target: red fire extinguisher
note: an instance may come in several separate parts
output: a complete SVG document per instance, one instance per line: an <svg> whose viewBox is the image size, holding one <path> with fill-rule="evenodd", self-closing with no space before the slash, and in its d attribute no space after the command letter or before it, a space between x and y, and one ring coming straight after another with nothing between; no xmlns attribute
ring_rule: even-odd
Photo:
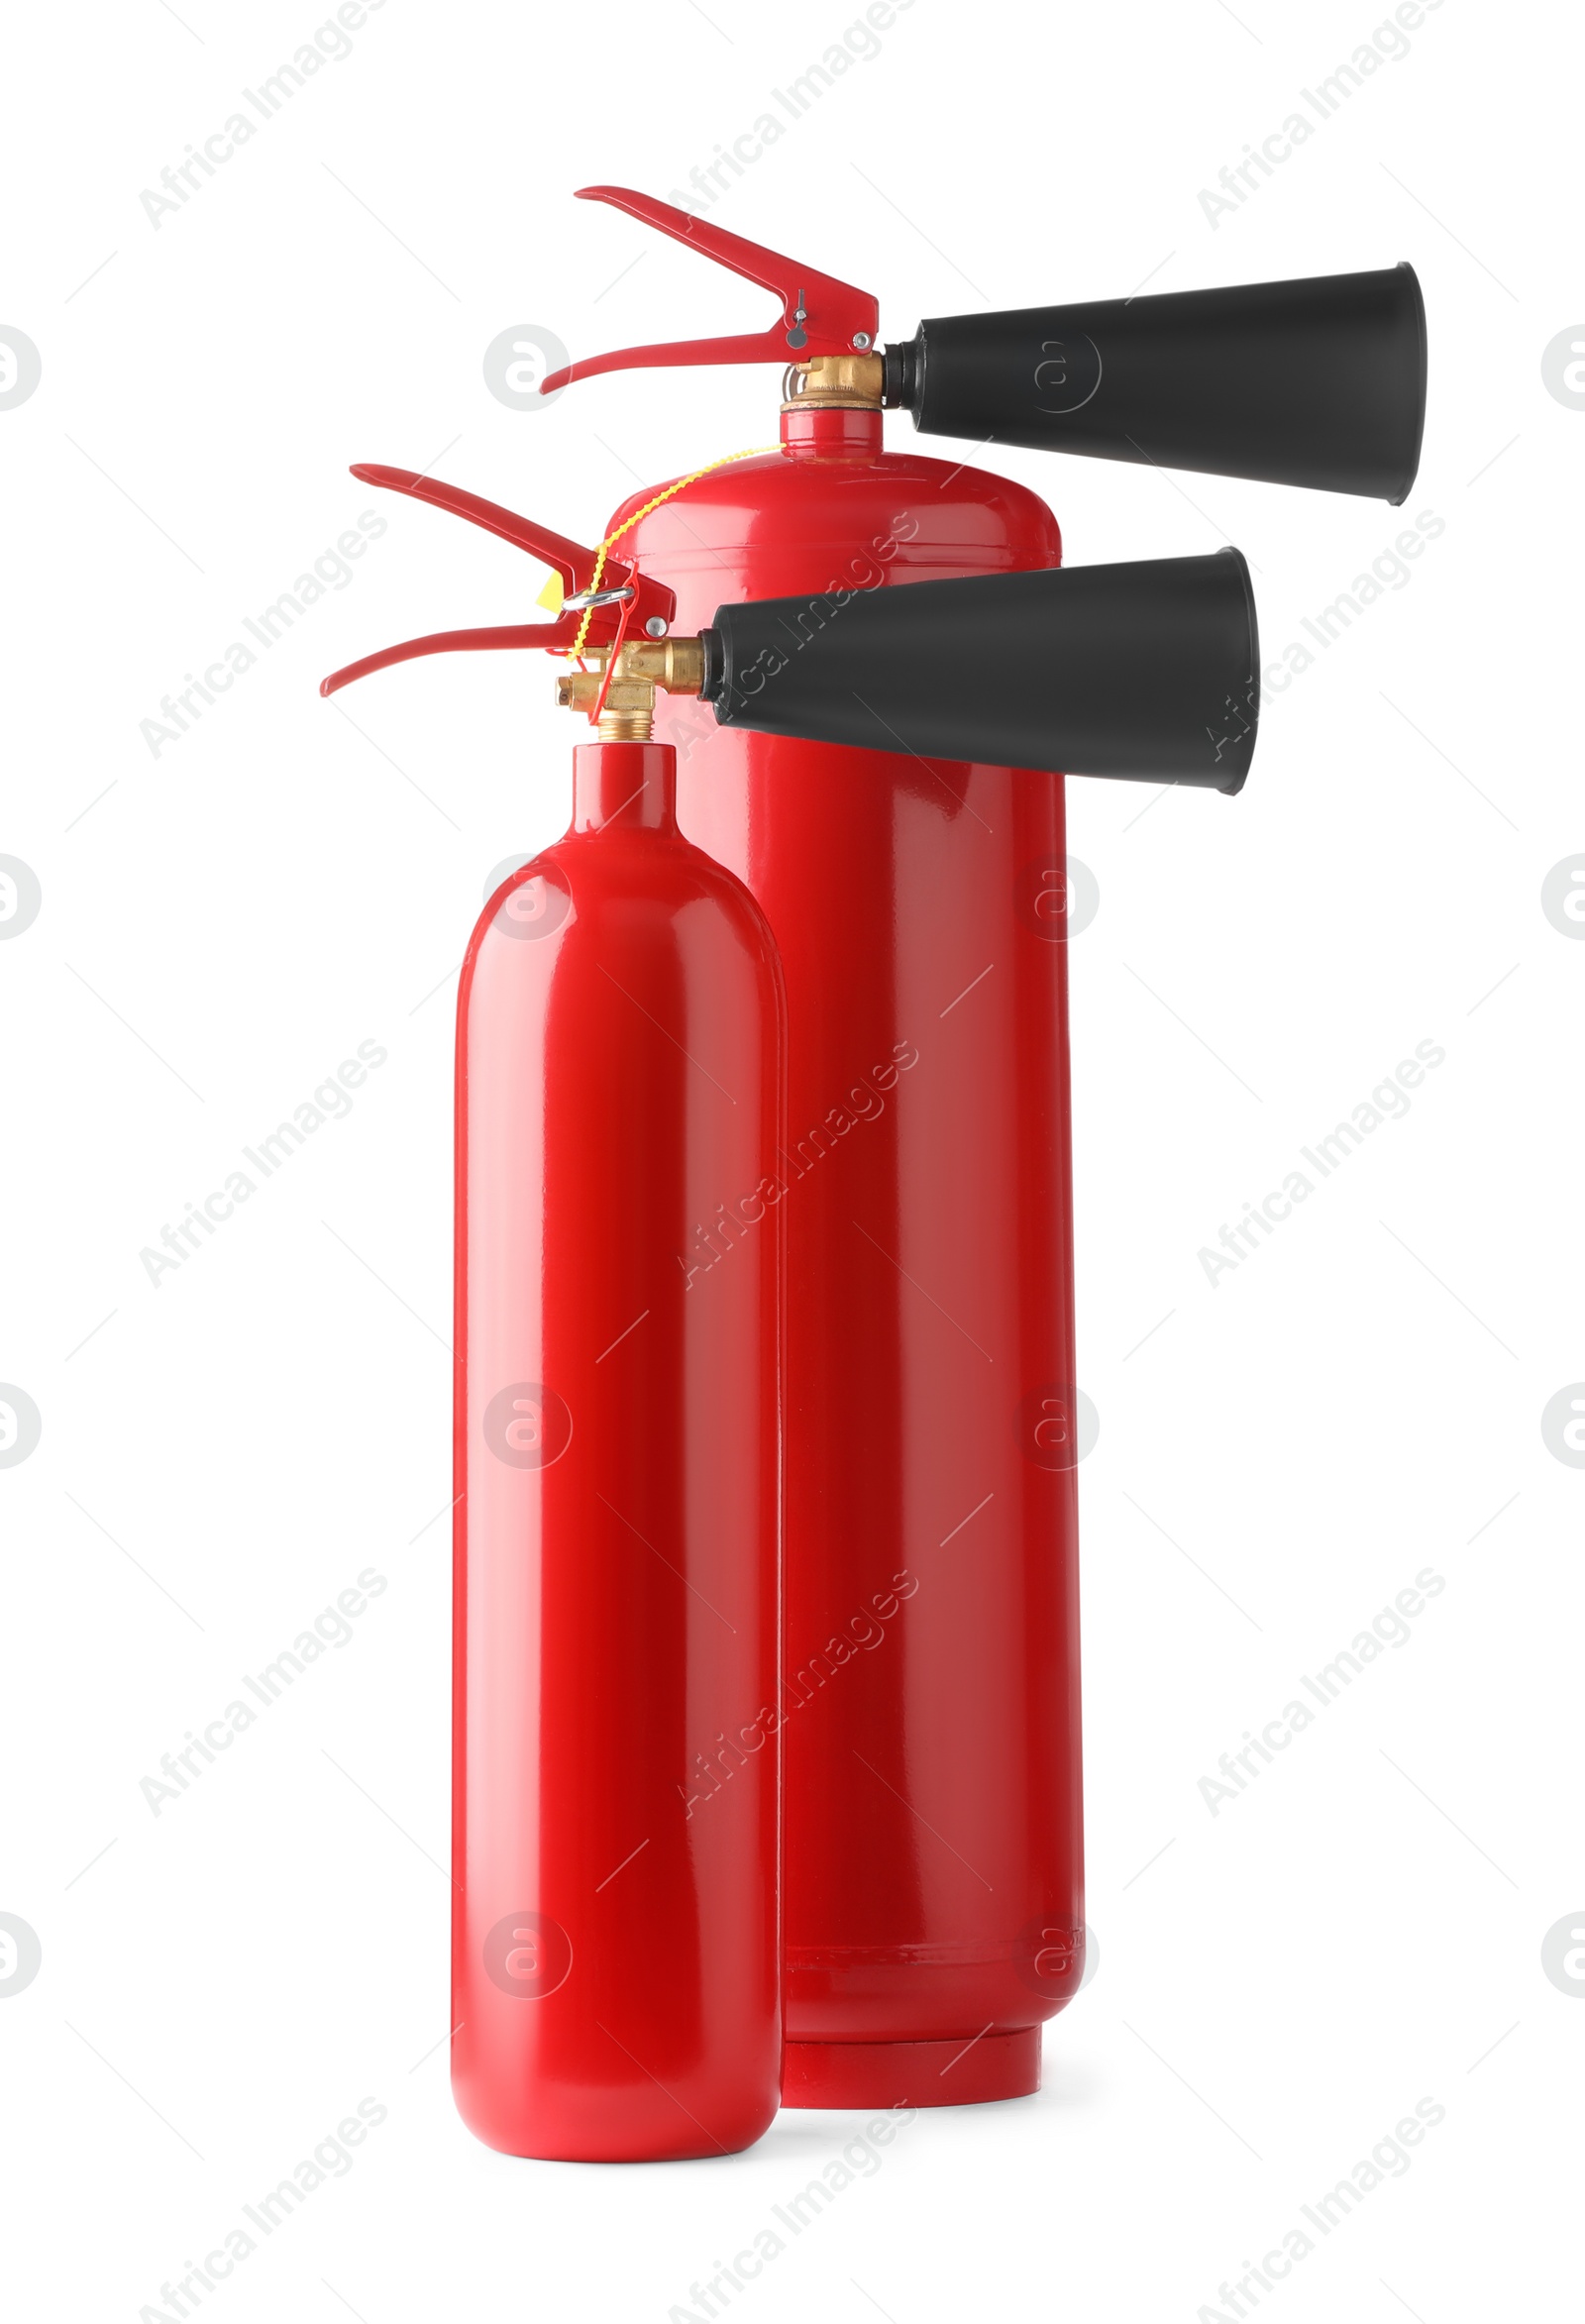
<svg viewBox="0 0 1585 2324"><path fill-rule="evenodd" d="M671 591L616 565L590 606L595 555L482 500L403 472L366 467L359 475L478 522L556 568L570 596L554 623L454 634L448 645L603 650L607 682L581 681L597 737L575 751L572 828L489 898L462 968L457 1043L454 2091L465 2120L488 2144L522 2155L588 2160L713 2156L757 2139L778 2107L782 2037L778 1891L779 1741L762 1733L726 1799L692 1819L680 1812L678 1784L691 1760L777 1686L781 1215L764 1198L783 1141L784 1006L774 942L748 892L678 830L673 746L650 739L647 694L610 672L611 641L673 614ZM708 1282L690 1285L677 1264L696 1225L729 1205L755 1223ZM404 654L400 647L326 682L327 690Z"/></svg>
<svg viewBox="0 0 1585 2324"><path fill-rule="evenodd" d="M778 454L725 467L640 519L625 538L641 568L676 590L680 628L705 623L718 599L781 599L760 648L788 647L787 689L851 649L829 691L847 715L816 730L848 748L811 747L795 718L765 734L712 726L676 701L656 729L678 740L682 825L753 890L778 937L786 975L791 1042L784 1211L789 1252L786 1571L786 2103L796 2105L947 2104L1037 2088L1041 2024L1078 1989L1084 1954L1075 1467L1080 1453L1073 1306L1063 779L1051 767L1238 786L1254 663L1229 669L1207 765L1172 767L1127 731L1176 644L1198 655L1207 641L1172 616L1152 644L1137 583L1103 606L1077 655L1020 657L1011 617L993 622L973 674L956 667L957 724L920 709L951 661L949 638L921 636L915 585L1057 567L1057 521L1034 493L978 468L882 450L883 402L933 432L1403 497L1418 462L1425 379L1424 312L1412 270L947 319L881 353L876 300L862 291L636 192L593 186L602 199L778 294L783 319L762 335L628 350L578 363L543 385L647 365L781 362L788 370ZM897 696L883 698L849 600L919 647ZM1026 687L1026 726L997 749L987 713ZM1094 721L1042 756L1041 729L1069 722L1088 684ZM808 598L842 600L814 652Z"/></svg>

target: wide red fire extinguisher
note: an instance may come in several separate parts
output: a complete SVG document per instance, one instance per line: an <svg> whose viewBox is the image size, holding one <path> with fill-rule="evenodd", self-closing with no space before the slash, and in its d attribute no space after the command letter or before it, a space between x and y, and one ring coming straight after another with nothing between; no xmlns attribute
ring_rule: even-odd
<svg viewBox="0 0 1585 2324"><path fill-rule="evenodd" d="M744 2020L763 2033L778 2006L743 1939L754 1895L774 1899L776 1751L785 1750L784 2100L795 2104L953 2104L1035 2088L1041 2024L1074 1992L1083 1966L1073 1343L1062 770L1238 791L1254 744L1258 658L1247 573L1238 554L1062 571L1056 521L1032 493L982 472L882 450L883 401L938 429L1148 459L1163 375L1192 376L1195 413L1161 454L1174 462L1402 497L1417 450L1414 276L1393 274L931 324L883 356L868 295L638 195L593 190L779 293L784 320L764 336L630 351L572 368L792 359L779 449L632 497L594 557L452 488L393 470L357 473L481 521L557 565L573 593L559 623L417 639L339 674L330 686L419 652L542 643L582 653L558 691L636 751L676 746L679 823L742 914L751 891L779 947L788 1005L787 1100L770 1158L716 1138L687 1078L654 1115L631 1102L617 1019L578 998L612 968L593 932L632 930L632 909L562 913L577 832L530 869L528 911L567 952L555 976L513 963L480 923L459 1016L458 2004L482 2003L476 2041L458 2050L459 2100L481 2134L524 2154L698 2153L640 2082L667 2062L697 2133L741 2145L766 2098L763 2071L729 2064ZM786 1237L786 1617L778 1651L773 1592L751 1595L758 1644L728 1652L689 1605L686 1654L646 1667L646 1769L675 1790L669 1827L634 1755L577 1749L611 1707L592 1603L619 1617L619 1671L643 1662L609 1522L608 1462L659 1511L660 1548L694 1593L767 1562L741 1461L707 1406L730 1339L764 1317L735 1308L700 1357L698 1303L765 1266ZM601 1432L541 1400L551 1365L523 1372L532 1490L503 1498L476 1445L505 1356L466 1324L479 1294L501 1324L576 1309L591 1274L637 1309L654 1247L671 1237L674 1421L689 1451L669 1467L665 1431L625 1441L622 1392L580 1374ZM659 1822L644 1840L689 1996L724 1977L722 2007L683 2005L668 2026L665 1976L589 1906L582 1946L545 1897L587 1886L581 1822L614 1839L636 1789ZM565 1113L576 1149L639 1155L652 1129L696 1157L662 1174L687 1197L653 1210L608 1282L589 1255L590 1219L556 1161ZM692 985L660 943L628 991L689 1064ZM720 1880L733 1969L699 1920ZM1271 418L1285 393L1304 401L1301 455ZM765 1383L765 1336L743 1340L744 1397ZM583 1032L578 1078L554 1037L565 1018ZM649 883L661 860L609 854L612 871ZM761 1846L713 1852L733 1815ZM755 1058L771 1049L763 976ZM628 2038L595 2004L621 1993Z"/></svg>
<svg viewBox="0 0 1585 2324"><path fill-rule="evenodd" d="M1099 618L1091 655L1123 654L1109 686L1092 660L1094 730L1043 756L1029 736L998 752L988 714L1013 685L1030 687L1030 734L1073 715L1075 670L1043 657L1020 669L1011 620L994 624L972 674L957 666L957 726L919 713L951 641L920 636L908 585L1057 567L1059 527L1035 494L978 468L883 450L882 403L906 408L931 432L1403 497L1418 460L1425 377L1424 315L1412 270L935 321L882 354L876 301L860 290L625 188L586 190L779 295L783 319L763 335L622 351L576 364L543 384L648 365L782 362L781 451L724 467L640 518L624 538L641 568L676 590L680 628L706 622L718 599L839 598L822 650L853 653L824 748L795 719L764 734L711 726L675 701L656 729L678 738L683 827L753 890L777 935L786 974L791 1041L784 1207L789 1253L786 1593L786 2102L796 2105L937 2104L1015 2095L1038 2086L1040 2027L1078 1988L1084 1954L1075 1465L1080 1452L1072 1285L1063 781L1053 767L1238 785L1253 670L1229 673L1225 751L1195 775L1167 770L1127 729L1162 668L1134 589ZM847 603L861 600L918 646L910 680L884 700ZM806 676L812 614L784 604L769 635ZM725 1751L700 1778L729 1790L738 1779Z"/></svg>

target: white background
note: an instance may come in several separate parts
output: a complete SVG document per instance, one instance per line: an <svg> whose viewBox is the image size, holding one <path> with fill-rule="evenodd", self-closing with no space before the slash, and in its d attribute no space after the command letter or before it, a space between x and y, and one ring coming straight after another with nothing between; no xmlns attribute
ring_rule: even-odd
<svg viewBox="0 0 1585 2324"><path fill-rule="evenodd" d="M512 324L548 325L574 352L767 324L767 298L572 190L591 180L680 188L855 21L834 7L556 11L395 0L158 229L138 198L324 22L306 5L92 0L14 23L3 164L11 263L0 313L43 351L38 392L0 416L9 685L0 846L38 874L43 910L0 954L7 1100L0 1370L39 1406L42 1443L0 1477L6 1618L1 1906L38 1932L41 1973L0 2003L7 2262L19 2316L136 2318L366 2096L388 2110L354 2160L203 2302L221 2318L666 2317L852 2137L852 2118L792 2113L733 2161L614 2170L509 2162L464 2132L446 2091L450 1130L453 977L491 866L562 828L571 733L538 661L443 659L324 704L321 673L415 630L531 617L540 571L480 534L388 498L386 535L185 737L152 757L139 726L380 497L347 477L354 458L422 466L589 540L627 490L775 436L774 370L616 375L523 415L485 391L481 351ZM1581 945L1542 915L1543 876L1585 846L1579 780L1577 553L1585 415L1546 392L1541 351L1585 313L1577 245L1577 40L1560 11L1450 1L1215 227L1198 199L1383 21L1341 0L969 10L918 0L712 207L719 222L877 291L890 339L931 314L1415 262L1430 312L1431 395L1422 474L1406 507L1012 452L996 463L1052 500L1072 563L1243 547L1255 568L1267 664L1423 510L1445 531L1267 710L1243 797L1073 784L1071 843L1102 895L1074 955L1081 1374L1102 1424L1082 1476L1093 1983L1049 2032L1039 2099L922 2116L732 2303L752 2318L1194 2317L1426 2096L1446 2118L1262 2303L1290 2319L1556 2315L1580 2177L1581 1997L1542 1974L1545 1932L1585 1908L1578 1792L1581 1474L1542 1442L1542 1407L1585 1373L1576 1217ZM389 1057L337 1119L157 1290L138 1255L366 1039ZM1414 1101L1215 1289L1196 1256L1425 1039L1447 1052ZM368 1566L388 1586L292 1692L157 1818L139 1785ZM1215 1817L1197 1786L1427 1565L1446 1588L1316 1725Z"/></svg>

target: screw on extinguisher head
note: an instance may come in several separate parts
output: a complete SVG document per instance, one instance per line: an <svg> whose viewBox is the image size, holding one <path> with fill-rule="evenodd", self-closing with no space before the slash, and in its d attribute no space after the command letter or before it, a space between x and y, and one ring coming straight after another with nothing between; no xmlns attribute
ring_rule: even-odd
<svg viewBox="0 0 1585 2324"><path fill-rule="evenodd" d="M886 402L908 409L922 432L1403 500L1418 470L1425 416L1426 346L1425 307L1415 270L1404 264L1382 270L924 321L913 341L886 350Z"/></svg>
<svg viewBox="0 0 1585 2324"><path fill-rule="evenodd" d="M1240 552L1231 549L1205 556L901 584L865 593L766 600L720 606L703 638L702 696L713 704L718 722L789 737L921 757L1179 784L1237 792L1248 772L1258 721L1258 640L1249 573Z"/></svg>

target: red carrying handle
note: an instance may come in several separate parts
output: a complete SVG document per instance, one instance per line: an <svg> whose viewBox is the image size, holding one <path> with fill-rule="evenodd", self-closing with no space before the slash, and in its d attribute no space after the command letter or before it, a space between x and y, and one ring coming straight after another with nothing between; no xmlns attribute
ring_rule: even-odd
<svg viewBox="0 0 1585 2324"><path fill-rule="evenodd" d="M879 327L879 304L871 294L641 193L614 185L581 188L576 198L607 202L774 293L783 301L783 322L762 333L636 347L581 360L546 376L539 391L548 394L575 380L622 369L790 361L872 350Z"/></svg>
<svg viewBox="0 0 1585 2324"><path fill-rule="evenodd" d="M356 464L350 472L361 480L423 500L508 541L558 572L568 597L585 591L592 582L598 551L573 542L482 497L411 471L371 464ZM568 649L576 642L584 617L581 608L565 609L554 621L456 630L405 640L345 667L321 681L320 693L328 696L349 684L392 665L433 654L465 650ZM633 592L621 600L589 611L585 650L613 645L619 634L657 619L669 626L676 609L675 593L628 565L608 557L601 575L601 589Z"/></svg>

